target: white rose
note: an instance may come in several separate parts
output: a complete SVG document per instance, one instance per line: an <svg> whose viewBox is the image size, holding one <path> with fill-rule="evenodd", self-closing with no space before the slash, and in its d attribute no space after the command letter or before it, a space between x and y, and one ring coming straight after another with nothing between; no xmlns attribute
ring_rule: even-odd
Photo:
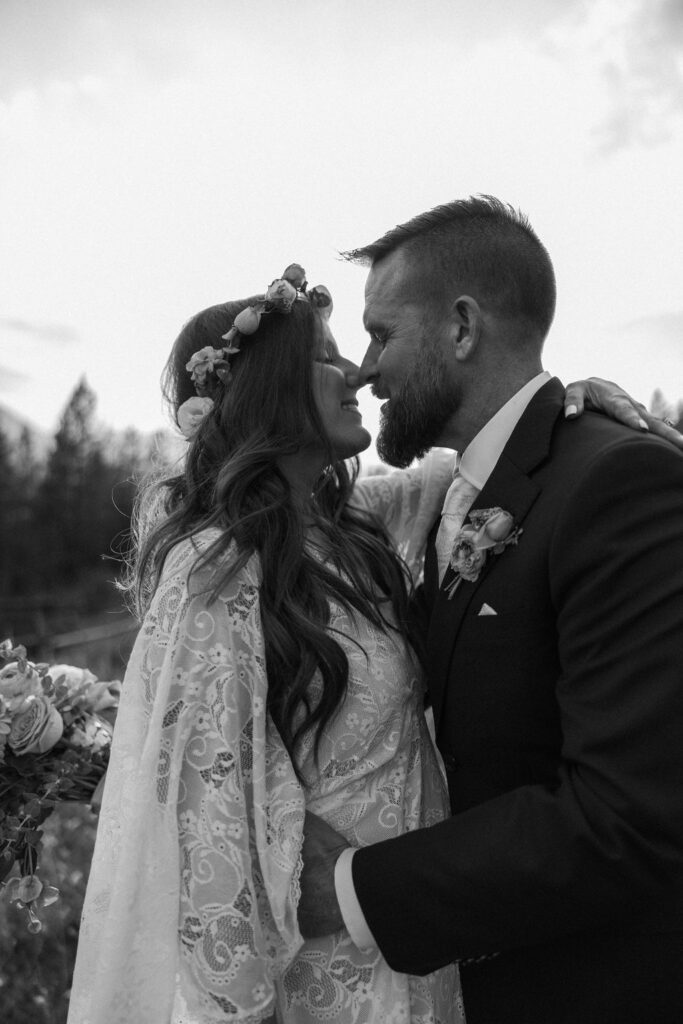
<svg viewBox="0 0 683 1024"><path fill-rule="evenodd" d="M87 669L64 664L59 664L55 665L51 665L48 670L49 675L55 685L61 682L66 683L69 692L72 693L84 686L97 681L97 677Z"/></svg>
<svg viewBox="0 0 683 1024"><path fill-rule="evenodd" d="M180 429L184 436L189 439L195 434L205 417L213 407L213 400L205 395L204 397L194 396L183 403L179 408L177 414L177 422Z"/></svg>
<svg viewBox="0 0 683 1024"><path fill-rule="evenodd" d="M0 673L0 696L4 698L10 711L13 711L20 707L29 696L43 694L39 675L29 662L22 671L18 662L13 662L4 666Z"/></svg>
<svg viewBox="0 0 683 1024"><path fill-rule="evenodd" d="M297 292L295 287L288 281L280 279L273 282L269 287L266 293L266 301L278 309L284 312L288 312L297 298Z"/></svg>

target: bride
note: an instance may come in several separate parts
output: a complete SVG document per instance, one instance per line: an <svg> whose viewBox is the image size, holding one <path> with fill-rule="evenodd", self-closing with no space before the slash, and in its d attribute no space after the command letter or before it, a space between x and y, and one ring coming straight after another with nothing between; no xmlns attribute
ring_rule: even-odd
<svg viewBox="0 0 683 1024"><path fill-rule="evenodd" d="M411 471L356 480L346 463L371 443L356 403L357 367L340 355L329 329L331 298L323 286L307 291L303 270L295 264L260 297L211 307L189 321L175 343L166 368L165 392L179 425L190 438L183 473L162 480L140 496L141 524L134 564L135 596L142 624L126 675L84 909L68 1024L212 1024L220 1022L459 1024L464 1018L456 966L419 978L393 973L377 951L360 952L345 931L304 942L296 922L305 810L322 817L356 847L438 822L447 814L447 794L423 711L424 687L417 654L420 644L409 616L410 573L418 579L427 536L452 476L452 454L436 453Z"/></svg>
<svg viewBox="0 0 683 1024"><path fill-rule="evenodd" d="M299 267L290 270L265 297L215 306L194 317L179 334L166 369L166 393L180 425L193 432L183 473L162 482L163 509L140 543L136 557L137 603L143 622L126 674L83 916L69 1017L70 1024L205 1024L228 1021L449 1023L463 1020L456 967L420 979L394 973L377 952L361 953L346 932L304 943L296 923L305 808L324 818L356 846L437 822L447 814L447 796L423 712L424 692L409 615L407 571L392 552L379 519L391 511L374 502L387 492L379 476L357 485L344 462L371 444L349 378L358 368L340 356L329 330L330 294L322 287L306 293ZM395 543L410 541L404 554L418 566L420 522L424 539L445 492L451 467L434 466L427 481L407 478L392 514Z"/></svg>

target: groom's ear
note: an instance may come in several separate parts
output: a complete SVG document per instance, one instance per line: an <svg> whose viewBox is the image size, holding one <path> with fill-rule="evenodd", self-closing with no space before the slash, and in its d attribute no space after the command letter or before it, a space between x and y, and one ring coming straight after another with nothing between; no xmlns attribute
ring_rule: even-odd
<svg viewBox="0 0 683 1024"><path fill-rule="evenodd" d="M482 312L478 302L469 295L461 295L456 299L451 308L449 319L449 334L456 360L465 361L471 358L477 347L481 336L483 323Z"/></svg>

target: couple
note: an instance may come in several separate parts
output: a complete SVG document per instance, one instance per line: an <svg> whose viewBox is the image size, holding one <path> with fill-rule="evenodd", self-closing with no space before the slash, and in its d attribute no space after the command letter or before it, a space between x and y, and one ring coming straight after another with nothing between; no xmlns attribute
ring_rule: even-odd
<svg viewBox="0 0 683 1024"><path fill-rule="evenodd" d="M360 371L339 354L329 329L330 296L321 287L306 293L300 268L293 267L262 297L212 308L189 321L169 359L168 394L180 422L195 426L183 474L167 480L142 535L136 568L143 625L128 668L83 919L70 1023L262 1021L455 1022L463 1017L456 962L460 961L467 1024L680 1020L683 818L680 674L683 579L683 458L670 444L590 413L568 423L562 406L583 404L541 370L540 350L554 313L554 278L548 255L524 219L493 199L473 199L438 208L351 255L369 264L365 318L371 341ZM440 451L405 472L353 481L344 462L370 443L355 406L356 388L367 381L387 400L378 447L388 461L404 466L436 444L463 451L458 473ZM422 672L415 651L422 655L448 782L450 807L423 716ZM398 550L419 587L416 597L387 540Z"/></svg>

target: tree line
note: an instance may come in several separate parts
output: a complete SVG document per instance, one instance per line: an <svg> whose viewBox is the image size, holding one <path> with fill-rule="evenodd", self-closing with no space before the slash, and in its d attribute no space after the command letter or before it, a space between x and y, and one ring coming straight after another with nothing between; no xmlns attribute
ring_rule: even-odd
<svg viewBox="0 0 683 1024"><path fill-rule="evenodd" d="M84 379L79 382L64 409L47 456L37 452L31 431L26 427L15 441L0 427L0 638L10 635L18 642L22 635L72 629L81 626L85 617L95 617L106 609L121 608L122 598L113 583L121 574L130 534L130 521L138 480L168 453L168 437L162 432L146 438L131 428L120 434L103 431L95 421L96 395ZM658 389L652 397L651 408L658 415L667 416L683 428L683 401L672 407Z"/></svg>
<svg viewBox="0 0 683 1024"><path fill-rule="evenodd" d="M113 582L120 575L129 537L131 514L138 480L151 466L159 449L163 449L163 432L147 439L131 428L120 434L102 430L95 421L96 395L84 379L79 382L64 409L46 457L37 451L32 432L26 427L14 441L0 426L0 634L16 636L33 631L38 618L65 629L75 624L74 612L92 614L122 602Z"/></svg>

